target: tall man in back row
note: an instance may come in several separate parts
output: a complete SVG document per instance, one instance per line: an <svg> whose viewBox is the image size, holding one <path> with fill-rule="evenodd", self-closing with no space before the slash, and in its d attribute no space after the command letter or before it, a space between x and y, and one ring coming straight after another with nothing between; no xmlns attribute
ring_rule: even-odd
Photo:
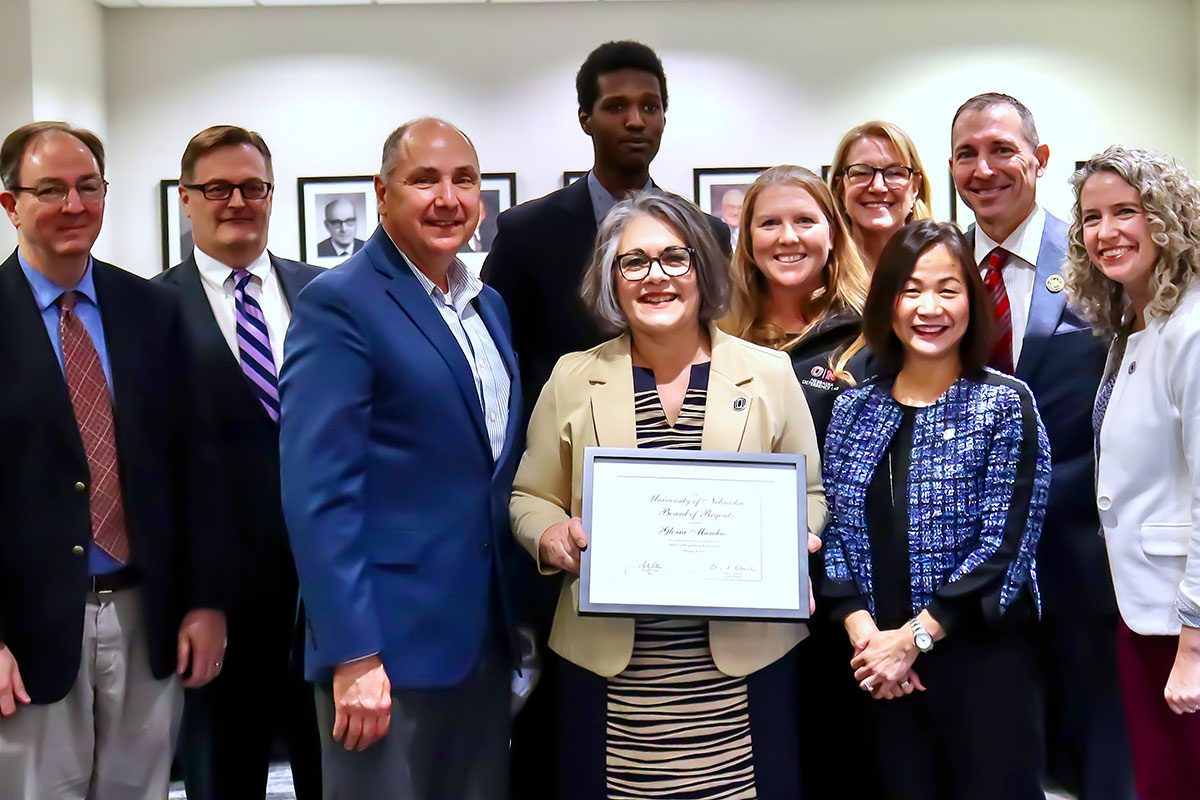
<svg viewBox="0 0 1200 800"><path fill-rule="evenodd" d="M321 793L319 750L311 685L304 681L300 664L291 662L297 609L297 580L280 504L277 373L282 362L284 334L300 291L321 269L279 258L265 250L273 197L271 153L261 135L236 126L220 125L204 129L189 141L181 160L180 191L182 206L193 226L194 252L158 279L180 291L186 326L197 353L198 383L213 407L217 424L213 441L220 468L210 479L223 484L233 503L233 529L229 549L222 554L231 574L228 620L229 653L221 676L205 688L187 692L180 751L188 800L261 800L265 792L271 746L277 734L287 742L297 800L317 800Z"/></svg>
<svg viewBox="0 0 1200 800"><path fill-rule="evenodd" d="M653 49L635 41L604 43L589 54L576 75L579 125L592 141L594 164L586 175L565 188L502 213L498 218L496 236L483 269L483 278L503 297L512 317L514 346L519 355L525 400L521 422L523 428L556 362L564 353L586 350L608 339L585 307L579 295L580 282L591 255L599 223L619 200L633 192L654 187L649 168L658 151L665 126L668 95L663 65ZM546 797L554 785L552 764L543 759L554 737L553 672L548 663L541 682L513 724L513 797L528 798ZM528 572L521 584L528 595L523 601L535 626L539 650L544 645L558 591L557 582L540 577L529 564L520 565ZM731 240L728 227L718 219L709 218L717 240L725 248Z"/></svg>
<svg viewBox="0 0 1200 800"><path fill-rule="evenodd" d="M227 528L222 487L212 484L216 462L207 455L212 423L191 384L193 372L178 302L172 291L91 257L105 208L104 149L97 136L57 121L19 127L0 145L0 202L17 231L18 248L0 267L0 564L0 796L6 800L159 799L165 797L185 687L200 687L221 673L225 646L223 558Z"/></svg>
<svg viewBox="0 0 1200 800"><path fill-rule="evenodd" d="M1116 663L1116 606L1104 543L1101 537L1094 488L1092 404L1105 361L1105 347L1068 305L1060 272L1067 250L1067 224L1051 215L1036 202L1036 182L1048 164L1049 146L1040 142L1031 111L1012 96L990 93L971 98L958 109L952 123L951 170L956 189L978 220L967 235L996 305L998 342L991 365L1024 380L1033 391L1051 443L1053 472L1044 530L1037 553L1038 582L1042 601L1042 640L1046 701L1047 764L1050 779L1083 800L1130 800L1133 796L1131 759L1119 691Z"/></svg>

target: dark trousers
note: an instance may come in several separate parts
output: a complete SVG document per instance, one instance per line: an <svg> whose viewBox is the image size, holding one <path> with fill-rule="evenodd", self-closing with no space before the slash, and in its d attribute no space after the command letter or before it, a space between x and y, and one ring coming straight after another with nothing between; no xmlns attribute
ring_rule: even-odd
<svg viewBox="0 0 1200 800"><path fill-rule="evenodd" d="M293 586L289 603L284 589L284 600L271 609L234 608L228 616L228 643L224 667L219 677L203 689L187 691L178 750L189 800L263 800L272 745L280 737L286 742L297 800L318 800L321 791L320 752L312 685L303 679L302 666L291 657L295 624L295 590Z"/></svg>
<svg viewBox="0 0 1200 800"><path fill-rule="evenodd" d="M895 700L872 700L871 713L875 754L882 772L883 792L878 797L901 800L1042 800L1042 744L1039 717L1039 669L1035 627L1031 623L1013 631L962 632L939 643L932 653L920 655L914 667L927 689ZM861 739L862 756L871 755L871 736Z"/></svg>
<svg viewBox="0 0 1200 800"><path fill-rule="evenodd" d="M1144 636L1133 633L1122 623L1117 637L1121 683L1132 748L1138 800L1176 800L1197 796L1200 791L1200 714L1176 715L1165 702L1164 689L1175 659L1179 636Z"/></svg>
<svg viewBox="0 0 1200 800"><path fill-rule="evenodd" d="M316 704L320 730L325 800L505 800L508 796L508 749L510 730L510 669L495 647L485 645L478 664L462 685L435 689L393 689L389 732L365 751L350 752L331 737L335 715L331 686L317 686Z"/></svg>
<svg viewBox="0 0 1200 800"><path fill-rule="evenodd" d="M1042 663L1045 680L1045 713L1047 760L1047 774L1053 784L1066 790L1081 800L1134 800L1132 755L1123 712L1117 660L1117 618L1077 614L1066 616L1045 614L1041 628Z"/></svg>

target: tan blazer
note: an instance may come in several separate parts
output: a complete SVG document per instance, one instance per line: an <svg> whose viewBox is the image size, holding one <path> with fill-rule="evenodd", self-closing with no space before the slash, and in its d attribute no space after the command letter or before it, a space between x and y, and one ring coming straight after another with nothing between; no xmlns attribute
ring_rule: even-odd
<svg viewBox="0 0 1200 800"><path fill-rule="evenodd" d="M625 334L589 350L565 355L557 363L535 406L528 433L528 444L515 478L510 514L517 540L537 559L539 538L550 526L581 514L584 449L589 446L636 448L633 378L629 335ZM818 534L827 517L816 438L809 410L787 355L734 338L713 326L711 364L702 437L703 450L799 453L807 457L808 529ZM634 641L634 621L629 618L579 616L578 609L579 578L573 576L563 584L549 642L551 649L576 665L606 677L621 673L629 663ZM743 676L765 667L787 653L808 634L805 624L711 621L710 644L716 666L727 675ZM733 408L737 397L749 401L739 411ZM555 571L542 566L538 570L547 575Z"/></svg>

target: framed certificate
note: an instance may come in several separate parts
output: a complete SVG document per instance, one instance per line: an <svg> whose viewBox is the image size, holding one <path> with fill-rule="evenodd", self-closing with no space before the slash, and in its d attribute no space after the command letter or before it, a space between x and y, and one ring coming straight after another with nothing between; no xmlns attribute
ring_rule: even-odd
<svg viewBox="0 0 1200 800"><path fill-rule="evenodd" d="M581 559L579 609L581 615L670 616L764 620L797 620L809 618L805 457L797 454L770 454L588 447L585 452L582 521L590 542Z"/></svg>

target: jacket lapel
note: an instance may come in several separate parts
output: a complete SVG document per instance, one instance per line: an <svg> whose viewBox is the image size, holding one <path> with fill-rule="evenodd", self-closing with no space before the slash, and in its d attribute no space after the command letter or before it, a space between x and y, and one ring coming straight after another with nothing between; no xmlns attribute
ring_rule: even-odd
<svg viewBox="0 0 1200 800"><path fill-rule="evenodd" d="M518 435L522 415L523 401L519 370L516 358L511 342L491 301L482 293L476 298L475 305L486 328L504 363L510 378L510 395L504 447L496 461L497 468L506 461L514 444L520 440Z"/></svg>
<svg viewBox="0 0 1200 800"><path fill-rule="evenodd" d="M701 447L705 450L735 452L740 450L747 423L753 410L753 397L744 389L752 380L752 375L730 342L732 338L712 325L710 331L712 346L712 359L706 402Z"/></svg>
<svg viewBox="0 0 1200 800"><path fill-rule="evenodd" d="M408 316L441 357L451 372L486 453L491 459L491 447L474 379L468 363L458 343L434 306L433 302L398 250L384 231L380 226L364 249L376 270L390 280L386 292Z"/></svg>
<svg viewBox="0 0 1200 800"><path fill-rule="evenodd" d="M1028 377L1046 349L1044 340L1052 336L1061 321L1067 298L1065 291L1051 292L1046 283L1054 276L1059 276L1066 257L1067 225L1047 212L1045 225L1037 259L1036 274L1021 355L1015 370L1016 376L1023 379Z"/></svg>
<svg viewBox="0 0 1200 800"><path fill-rule="evenodd" d="M48 398L47 410L53 417L64 444L80 465L86 467L87 463L64 375L59 363L30 287L23 274L15 251L0 269L0 328L13 331L8 344L15 353L20 352L18 363L29 368L29 373L8 377L42 386L44 394L39 391L38 396Z"/></svg>
<svg viewBox="0 0 1200 800"><path fill-rule="evenodd" d="M598 447L636 448L636 435L633 397L634 393L629 334L626 334L603 345L589 380L592 388L590 401L595 437Z"/></svg>
<svg viewBox="0 0 1200 800"><path fill-rule="evenodd" d="M301 290L306 284L297 274L293 265L268 253L269 258L281 288L282 293L289 309L294 308ZM357 246L354 251L357 252Z"/></svg>

